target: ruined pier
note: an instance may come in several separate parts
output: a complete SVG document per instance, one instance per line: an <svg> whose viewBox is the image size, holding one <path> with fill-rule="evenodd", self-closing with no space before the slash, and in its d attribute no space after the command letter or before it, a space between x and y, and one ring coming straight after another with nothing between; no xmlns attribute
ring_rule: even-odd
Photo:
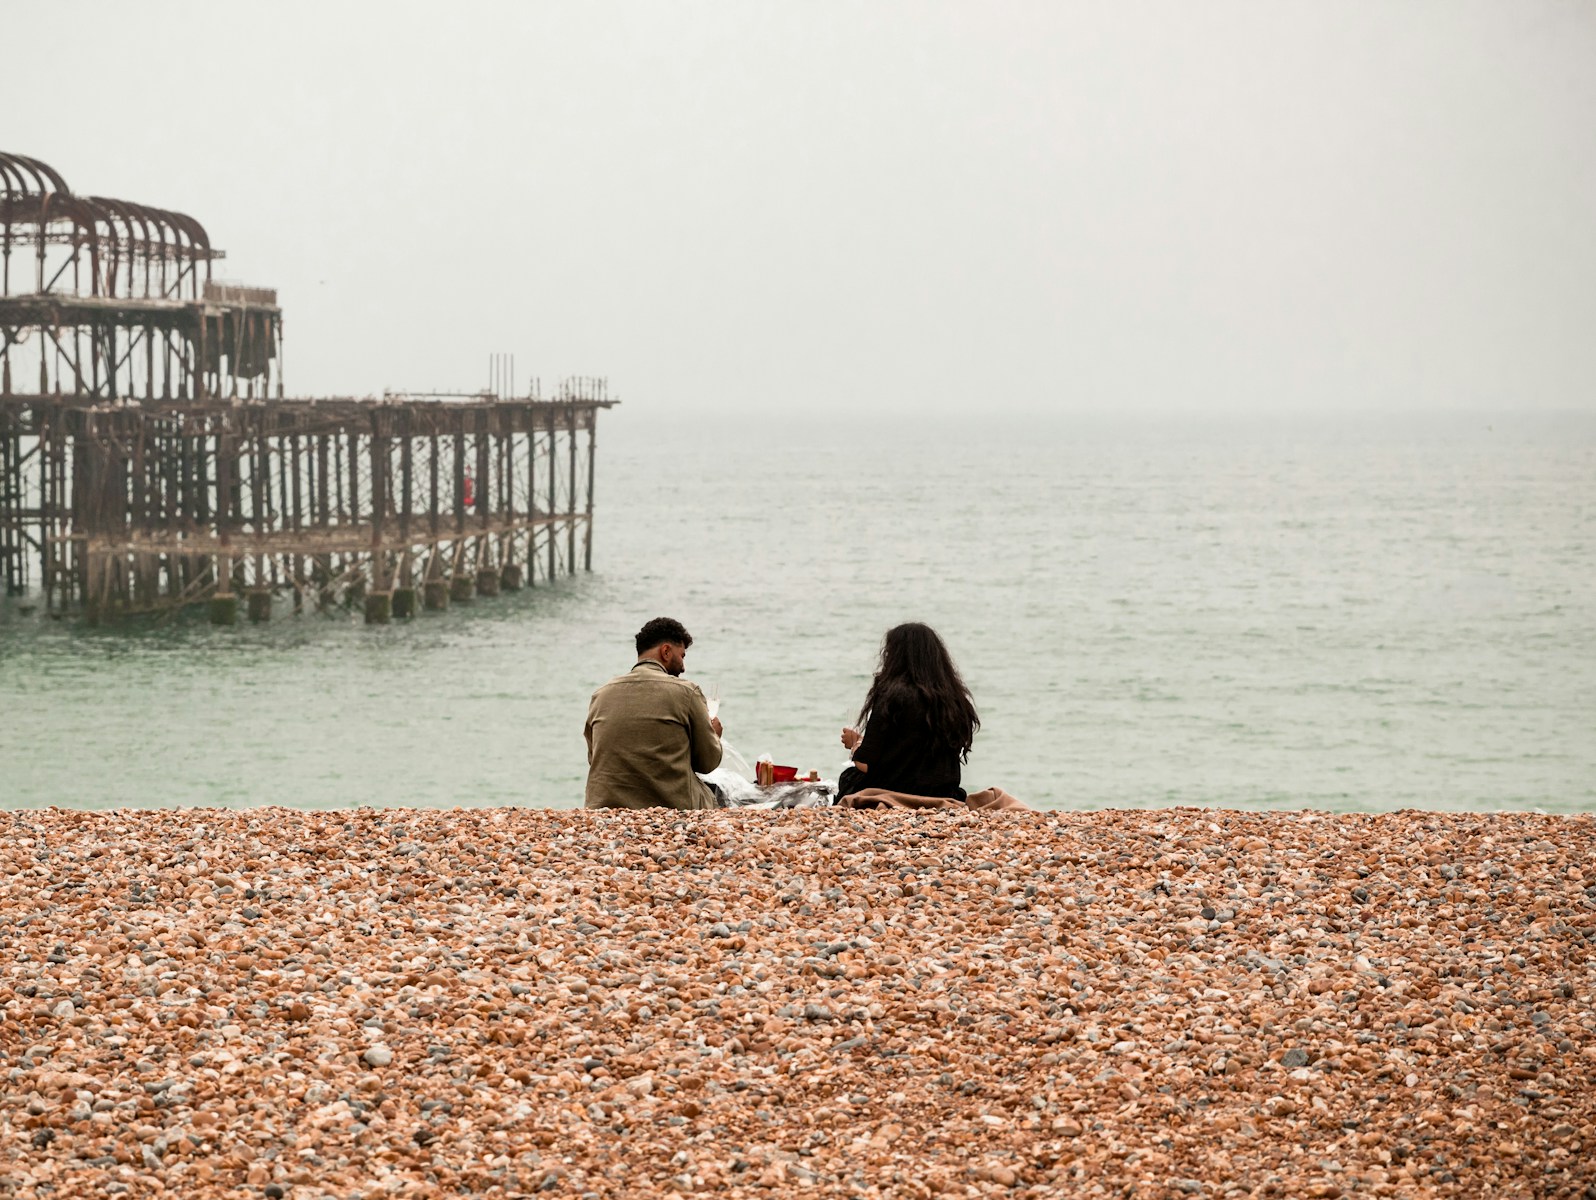
<svg viewBox="0 0 1596 1200"><path fill-rule="evenodd" d="M73 195L57 172L37 160L0 153L0 582L8 595L38 595L48 612L77 611L92 621L204 603L218 623L271 617L277 599L297 610L354 603L374 623L591 569L597 412L616 403L602 379L564 379L546 399L537 387L515 396L500 368L486 390L467 394L305 399L285 396L281 369L283 322L274 291L212 280L219 252L194 218L129 202Z"/></svg>

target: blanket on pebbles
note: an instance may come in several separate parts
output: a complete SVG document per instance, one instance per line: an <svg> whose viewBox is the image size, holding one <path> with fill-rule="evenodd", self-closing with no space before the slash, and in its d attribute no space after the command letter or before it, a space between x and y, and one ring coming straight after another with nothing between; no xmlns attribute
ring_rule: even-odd
<svg viewBox="0 0 1596 1200"><path fill-rule="evenodd" d="M977 811L1030 811L1029 806L998 786L967 794L966 801L959 801L943 797L927 797L895 792L882 789L865 789L842 798L837 802L839 807L861 809L885 809L926 812L931 811L963 809Z"/></svg>

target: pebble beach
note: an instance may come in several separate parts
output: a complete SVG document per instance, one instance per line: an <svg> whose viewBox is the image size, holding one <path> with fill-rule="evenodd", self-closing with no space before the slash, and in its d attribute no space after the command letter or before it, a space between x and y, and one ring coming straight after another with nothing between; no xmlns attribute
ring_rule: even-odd
<svg viewBox="0 0 1596 1200"><path fill-rule="evenodd" d="M913 814L817 810L720 813L260 808L245 810L16 811L0 814L0 1196L354 1197L571 1196L1596 1197L1596 817L1525 814L1335 814L1198 810Z"/></svg>

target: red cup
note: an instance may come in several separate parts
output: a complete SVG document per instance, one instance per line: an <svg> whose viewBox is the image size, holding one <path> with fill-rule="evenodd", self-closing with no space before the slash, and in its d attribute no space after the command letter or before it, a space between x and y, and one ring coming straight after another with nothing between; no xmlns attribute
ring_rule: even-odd
<svg viewBox="0 0 1596 1200"><path fill-rule="evenodd" d="M772 765L772 782L777 783L795 781L799 770L795 767L788 766Z"/></svg>

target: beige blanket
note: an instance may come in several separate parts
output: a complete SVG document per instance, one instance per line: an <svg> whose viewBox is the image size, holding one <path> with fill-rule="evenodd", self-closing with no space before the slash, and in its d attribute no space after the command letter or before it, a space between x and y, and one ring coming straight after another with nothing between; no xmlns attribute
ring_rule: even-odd
<svg viewBox="0 0 1596 1200"><path fill-rule="evenodd" d="M1025 803L998 787L991 787L978 792L971 792L964 803L944 797L927 797L867 788L840 799L837 806L862 809L931 810L948 809L960 807L991 811L1031 811Z"/></svg>

